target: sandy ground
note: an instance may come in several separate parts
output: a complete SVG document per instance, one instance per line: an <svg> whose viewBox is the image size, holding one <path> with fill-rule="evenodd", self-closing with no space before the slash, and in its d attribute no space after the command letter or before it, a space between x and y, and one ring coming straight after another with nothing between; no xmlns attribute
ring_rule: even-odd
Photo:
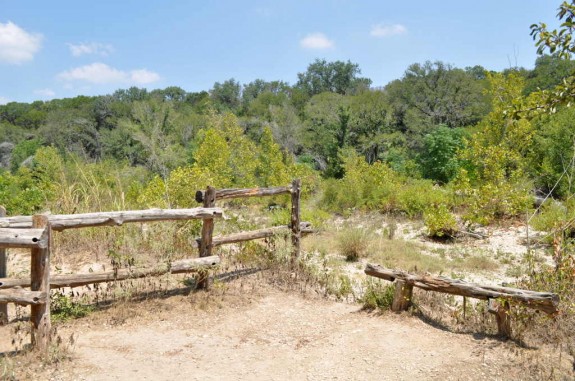
<svg viewBox="0 0 575 381"><path fill-rule="evenodd" d="M226 304L199 309L191 304L188 296L175 296L165 300L148 301L138 307L146 311L130 310L137 305L118 306L123 310L101 311L60 328L59 333L64 337L73 331L77 338L69 360L47 368L30 379L71 380L376 380L476 380L518 379L512 370L517 359L508 350L515 344L503 343L494 338L475 337L467 334L456 334L436 328L408 314L377 314L361 311L359 305L331 302L268 288L255 297L247 297L240 305ZM110 316L124 316L120 324Z"/></svg>
<svg viewBox="0 0 575 381"><path fill-rule="evenodd" d="M15 360L9 364L17 379L28 380L331 380L506 380L531 379L526 371L529 356L514 343L502 342L493 337L454 333L429 324L410 314L378 313L363 312L358 304L338 303L292 290L284 291L263 284L261 276L256 274L245 279L237 279L216 290L149 299L142 302L115 302L111 308L94 312L88 316L59 326L58 333L64 340L72 334L77 339L69 352L60 355L69 359L52 364L31 366L24 360ZM524 250L515 238L492 234L490 240L478 241L482 246L493 246L493 250ZM0 353L8 353L13 328L0 327ZM10 268L27 267L18 256L12 256ZM547 354L552 362L556 360L553 353Z"/></svg>

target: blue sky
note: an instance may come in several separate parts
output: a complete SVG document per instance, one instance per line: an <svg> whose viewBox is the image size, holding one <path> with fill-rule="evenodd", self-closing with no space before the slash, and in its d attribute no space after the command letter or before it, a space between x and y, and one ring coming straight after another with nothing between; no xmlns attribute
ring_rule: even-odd
<svg viewBox="0 0 575 381"><path fill-rule="evenodd" d="M481 65L491 70L500 70L513 66L533 67L536 53L529 26L541 20L555 26L558 1L545 0L419 1L379 0L209 1L106 0L90 1L0 0L0 104L12 101L26 102L84 95L110 94L119 88L135 86L151 89L179 86L188 91L209 90L215 82L234 78L244 84L256 79L283 80L292 84L315 58L358 62L364 76L371 78L374 86L382 86L402 76L408 65L417 62L440 60L458 67Z"/></svg>

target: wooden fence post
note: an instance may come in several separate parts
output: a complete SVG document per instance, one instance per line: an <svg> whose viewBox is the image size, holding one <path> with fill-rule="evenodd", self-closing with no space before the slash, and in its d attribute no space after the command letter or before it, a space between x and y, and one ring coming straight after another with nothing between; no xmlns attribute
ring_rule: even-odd
<svg viewBox="0 0 575 381"><path fill-rule="evenodd" d="M0 278L7 278L7 253L6 249L0 248ZM8 324L8 309L6 303L0 303L0 325ZM6 209L2 206L0 206L0 217L6 217Z"/></svg>
<svg viewBox="0 0 575 381"><path fill-rule="evenodd" d="M494 299L488 299L488 312L489 312L495 315L497 323L499 336L500 335L506 338L510 338L512 332L511 330L510 305L508 301L498 301Z"/></svg>
<svg viewBox="0 0 575 381"><path fill-rule="evenodd" d="M50 309L50 260L51 230L47 215L33 215L33 228L41 228L48 229L47 240L48 243L46 248L35 248L31 250L31 291L39 291L45 293L45 301L36 305L31 305L31 340L32 346L42 351L46 351L50 343L51 330Z"/></svg>
<svg viewBox="0 0 575 381"><path fill-rule="evenodd" d="M301 179L296 179L292 181L291 192L291 201L292 205L291 210L291 220L292 242L293 247L292 258L292 263L295 264L300 254L300 241L301 237L300 216L300 205L301 183Z"/></svg>
<svg viewBox="0 0 575 381"><path fill-rule="evenodd" d="M413 286L408 284L405 281L397 279L396 282L394 297L392 304L392 310L397 312L402 311L406 311L411 304L413 288Z"/></svg>
<svg viewBox="0 0 575 381"><path fill-rule="evenodd" d="M213 241L214 219L203 219L200 246L200 257L212 256ZM210 186L209 185L204 195L203 203L203 207L210 208L215 206L216 194L216 189ZM209 288L209 280L206 272L200 272L197 285L198 288L206 289Z"/></svg>

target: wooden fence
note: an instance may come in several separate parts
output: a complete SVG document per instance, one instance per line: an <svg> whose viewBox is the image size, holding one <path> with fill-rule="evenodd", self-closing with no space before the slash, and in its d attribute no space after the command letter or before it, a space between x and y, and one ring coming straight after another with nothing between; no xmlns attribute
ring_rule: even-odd
<svg viewBox="0 0 575 381"><path fill-rule="evenodd" d="M481 285L443 277L425 276L410 274L402 271L387 269L377 265L368 264L365 269L366 274L375 277L396 282L394 297L391 310L398 311L407 310L411 304L413 287L417 287L429 291L433 291L463 296L465 305L465 297L477 298L488 301L488 311L496 315L499 334L505 337L510 337L511 333L510 318L510 304L514 303L545 312L550 315L558 313L559 295L552 293L547 293L506 287Z"/></svg>
<svg viewBox="0 0 575 381"><path fill-rule="evenodd" d="M198 287L208 287L207 271L220 263L220 258L211 254L214 246L269 237L281 231L291 231L293 246L293 259L297 258L300 249L299 244L302 232L310 232L309 224L300 223L300 180L294 180L290 186L269 188L239 189L225 189L217 190L209 186L205 192L197 191L196 200L203 203L203 207L189 209L158 209L61 215L46 215L5 217L5 210L0 206L0 324L7 322L7 312L6 303L31 305L31 332L32 346L45 351L50 344L50 288L73 287L96 283L159 275L167 273L198 273ZM189 220L198 219L203 220L201 237L196 240L200 257L176 261L156 268L143 268L117 269L113 271L84 274L50 275L50 244L52 231L101 226L119 226L125 223L176 220ZM223 216L223 209L215 207L216 200L246 197L272 196L290 193L292 202L290 225L273 227L223 236L213 237L214 220ZM31 248L31 271L30 279L11 279L7 277L5 248ZM22 288L30 288L29 292Z"/></svg>

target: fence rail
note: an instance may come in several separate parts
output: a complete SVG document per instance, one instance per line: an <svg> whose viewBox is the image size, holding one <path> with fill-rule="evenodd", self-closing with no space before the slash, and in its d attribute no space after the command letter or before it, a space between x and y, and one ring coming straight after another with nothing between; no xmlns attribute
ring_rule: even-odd
<svg viewBox="0 0 575 381"><path fill-rule="evenodd" d="M392 310L398 311L407 310L411 303L413 286L429 291L433 291L480 299L488 301L488 310L496 316L500 335L509 337L511 333L509 312L510 304L518 304L544 312L551 315L558 312L559 297L557 294L506 287L482 285L444 277L436 277L428 275L417 275L398 270L387 269L377 265L367 264L364 272L368 275L387 280L392 282L396 280L396 287L392 306Z"/></svg>
<svg viewBox="0 0 575 381"><path fill-rule="evenodd" d="M32 346L46 351L50 342L51 323L50 318L50 288L74 287L90 284L159 275L196 272L199 287L208 287L207 271L220 264L220 257L211 255L212 247L225 244L269 237L280 231L291 231L294 244L294 255L299 255L299 238L302 232L311 232L309 224L299 222L299 201L300 181L295 179L290 187L257 188L249 189L225 189L217 190L209 186L206 191L196 193L197 198L201 197L202 207L187 209L158 209L89 213L68 215L42 215L5 217L5 209L0 206L0 324L7 322L7 314L6 303L31 304ZM198 243L200 257L176 261L153 268L140 268L118 269L112 271L84 274L50 275L51 232L90 227L109 226L119 226L125 223L177 220L189 220L191 219L203 219L202 234L191 246ZM223 217L223 210L215 206L216 199L224 199L245 197L272 196L281 194L292 194L292 216L290 225L267 228L249 232L242 232L226 236L213 237L214 223L215 219ZM5 248L27 248L31 250L31 264L30 279L7 279ZM31 290L23 290L27 286Z"/></svg>

